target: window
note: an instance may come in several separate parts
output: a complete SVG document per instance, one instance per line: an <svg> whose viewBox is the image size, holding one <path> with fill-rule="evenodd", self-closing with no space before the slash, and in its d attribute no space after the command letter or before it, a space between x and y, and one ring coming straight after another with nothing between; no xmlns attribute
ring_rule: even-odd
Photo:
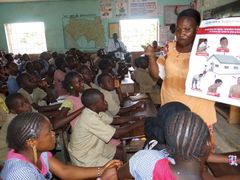
<svg viewBox="0 0 240 180"><path fill-rule="evenodd" d="M238 70L238 66L234 66L234 70Z"/></svg>
<svg viewBox="0 0 240 180"><path fill-rule="evenodd" d="M224 69L229 69L229 66L224 66Z"/></svg>
<svg viewBox="0 0 240 180"><path fill-rule="evenodd" d="M219 65L217 64L215 64L215 67L219 67Z"/></svg>
<svg viewBox="0 0 240 180"><path fill-rule="evenodd" d="M121 39L127 47L127 50L130 51L143 51L143 49L141 46L141 45L145 45L148 43L152 44L152 41L157 40L158 42L159 28L159 23L158 19L137 19L133 20L120 20L120 25Z"/></svg>
<svg viewBox="0 0 240 180"><path fill-rule="evenodd" d="M47 50L46 44L45 31L44 23L42 22L31 22L29 23L18 23L6 24L4 25L8 47L8 51L14 53L14 54L21 53L26 53L31 54L40 53Z"/></svg>

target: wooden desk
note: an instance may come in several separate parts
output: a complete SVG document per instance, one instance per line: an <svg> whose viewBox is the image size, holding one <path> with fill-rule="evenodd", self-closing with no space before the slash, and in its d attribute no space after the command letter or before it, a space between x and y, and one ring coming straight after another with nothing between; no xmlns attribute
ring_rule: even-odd
<svg viewBox="0 0 240 180"><path fill-rule="evenodd" d="M153 100L148 99L145 99L141 101L145 101L145 107L143 111L139 112L136 112L130 114L133 116L140 116L142 115L146 117L156 117L157 113L156 107L154 105L152 101ZM135 129L128 135L131 136L139 136L144 135L144 127L142 127L140 128ZM129 106L134 104L138 102L139 101L135 101L127 100L124 102L124 106Z"/></svg>
<svg viewBox="0 0 240 180"><path fill-rule="evenodd" d="M216 110L219 114L220 114L231 124L239 124L240 122L240 107L238 107L234 106L221 103L217 103L215 104Z"/></svg>
<svg viewBox="0 0 240 180"><path fill-rule="evenodd" d="M157 111L155 106L152 101L153 100L148 99L144 99L140 101L144 101L145 103L145 107L143 111L139 112L130 113L132 114L130 115L137 116L144 115L146 117L155 117L157 115ZM127 107L135 104L139 101L132 101L128 99L128 101L127 99L124 103L124 107Z"/></svg>
<svg viewBox="0 0 240 180"><path fill-rule="evenodd" d="M240 174L240 165L236 166L232 166L227 163L207 163L207 165L210 170L215 177L218 177L228 175L236 175ZM229 154L233 155L237 155L238 159L240 156L240 151L236 152L226 153L222 153L225 155L229 155Z"/></svg>

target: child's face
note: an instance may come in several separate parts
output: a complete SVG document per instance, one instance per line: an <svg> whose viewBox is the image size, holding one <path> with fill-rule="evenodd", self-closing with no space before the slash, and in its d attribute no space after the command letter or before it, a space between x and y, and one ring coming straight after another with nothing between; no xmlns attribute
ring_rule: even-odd
<svg viewBox="0 0 240 180"><path fill-rule="evenodd" d="M102 82L101 85L102 88L109 91L113 91L115 89L114 86L114 81L113 76L112 78L109 74L109 76L104 77Z"/></svg>
<svg viewBox="0 0 240 180"><path fill-rule="evenodd" d="M83 92L84 90L83 78L79 75L72 78L74 79L71 80L71 84L73 88L74 91L79 92Z"/></svg>
<svg viewBox="0 0 240 180"><path fill-rule="evenodd" d="M83 78L85 82L92 82L94 76L92 72L87 68L85 68L82 72Z"/></svg>
<svg viewBox="0 0 240 180"><path fill-rule="evenodd" d="M28 75L23 82L23 83L26 88L33 89L37 87L36 79L34 78L31 77L33 76Z"/></svg>
<svg viewBox="0 0 240 180"><path fill-rule="evenodd" d="M104 112L108 110L108 103L106 102L103 94L101 94L98 101L97 101L96 105L99 112Z"/></svg>
<svg viewBox="0 0 240 180"><path fill-rule="evenodd" d="M17 64L14 63L10 65L8 69L8 70L11 75L17 75L18 73L18 68Z"/></svg>
<svg viewBox="0 0 240 180"><path fill-rule="evenodd" d="M55 134L55 133L56 132L52 131L52 127L48 119L46 117L46 119L41 127L41 129L38 136L37 140L36 145L37 150L41 152L46 151L48 151L54 149L56 141Z"/></svg>
<svg viewBox="0 0 240 180"><path fill-rule="evenodd" d="M15 109L12 111L17 114L18 114L26 112L32 112L32 107L28 100L24 97L23 96L19 96L14 102L15 102Z"/></svg>

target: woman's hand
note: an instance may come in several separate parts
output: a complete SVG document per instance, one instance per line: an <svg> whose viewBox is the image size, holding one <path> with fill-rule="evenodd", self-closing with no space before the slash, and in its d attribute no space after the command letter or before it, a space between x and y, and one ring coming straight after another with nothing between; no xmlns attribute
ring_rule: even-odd
<svg viewBox="0 0 240 180"><path fill-rule="evenodd" d="M105 171L107 169L113 168L114 167L118 169L124 164L119 160L112 160L108 162L103 166L103 171Z"/></svg>
<svg viewBox="0 0 240 180"><path fill-rule="evenodd" d="M145 55L151 57L155 57L154 50L152 46L150 45L146 46L144 49Z"/></svg>

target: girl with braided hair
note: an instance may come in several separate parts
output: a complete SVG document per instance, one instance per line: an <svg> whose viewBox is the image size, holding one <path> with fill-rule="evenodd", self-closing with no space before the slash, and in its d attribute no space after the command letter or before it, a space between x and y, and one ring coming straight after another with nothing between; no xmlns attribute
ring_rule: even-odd
<svg viewBox="0 0 240 180"><path fill-rule="evenodd" d="M130 158L129 163L125 164L118 172L119 179L134 178L138 180L187 180L199 180L222 179L226 179L227 177L216 178L208 174L205 170L204 165L206 161L223 162L228 159L224 156L216 159L216 155L212 155L209 157L211 147L210 142L210 134L207 125L203 121L201 117L194 113L186 109L185 112L179 103L178 111L176 108L177 113L168 114L165 120L163 129L160 128L159 131L163 130L164 134L164 138L166 142L165 149L160 149L156 146L154 150L140 150ZM231 180L240 178L239 174L238 176L230 176ZM162 133L158 133L161 137ZM174 107L171 107L173 112ZM170 111L165 108L169 113Z"/></svg>
<svg viewBox="0 0 240 180"><path fill-rule="evenodd" d="M2 171L0 176L3 180L7 179L16 180L38 180L51 179L52 177L51 171L57 176L62 179L73 179L100 178L103 174L102 179L112 179L104 176L109 175L105 171L111 168L120 166L121 162L117 160L110 161L103 166L99 167L86 168L68 165L64 164L52 156L48 151L52 150L55 146L55 134L52 130L51 125L49 121L46 117L39 113L22 113L14 118L8 127L7 135L7 139L8 145L11 150L8 155L6 160Z"/></svg>

